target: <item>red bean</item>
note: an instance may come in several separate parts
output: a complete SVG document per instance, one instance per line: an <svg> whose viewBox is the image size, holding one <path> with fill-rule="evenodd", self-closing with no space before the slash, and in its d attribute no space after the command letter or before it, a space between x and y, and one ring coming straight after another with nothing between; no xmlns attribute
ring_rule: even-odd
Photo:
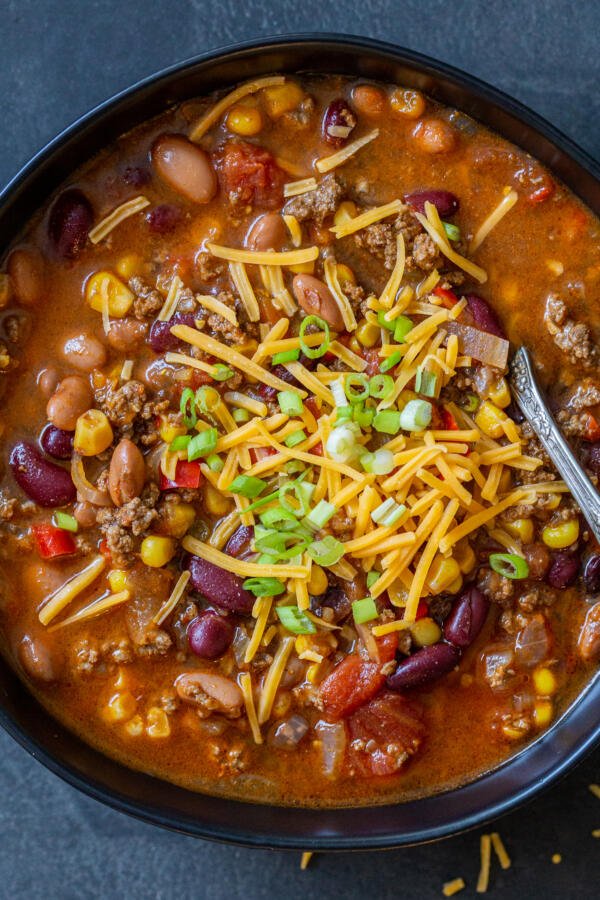
<svg viewBox="0 0 600 900"><path fill-rule="evenodd" d="M592 553L586 560L584 567L583 576L585 590L592 594L600 593L600 553Z"/></svg>
<svg viewBox="0 0 600 900"><path fill-rule="evenodd" d="M243 551L247 549L253 536L253 528L249 526L240 526L230 537L225 547L224 552L228 555L235 557L239 557Z"/></svg>
<svg viewBox="0 0 600 900"><path fill-rule="evenodd" d="M150 182L151 178L151 172L146 168L135 166L127 166L123 173L123 181L132 187L141 188Z"/></svg>
<svg viewBox="0 0 600 900"><path fill-rule="evenodd" d="M40 445L45 452L56 459L66 460L71 458L73 450L73 446L74 432L58 428L50 424L44 428L40 437Z"/></svg>
<svg viewBox="0 0 600 900"><path fill-rule="evenodd" d="M476 327L486 332L497 336L506 340L506 334L502 326L495 313L488 303L476 294L465 294L464 296L467 301L467 308L473 320Z"/></svg>
<svg viewBox="0 0 600 900"><path fill-rule="evenodd" d="M20 442L13 448L9 462L15 480L28 497L42 507L57 507L66 505L75 501L76 497L76 490L69 472L60 466L47 460L36 447L30 444Z"/></svg>
<svg viewBox="0 0 600 900"><path fill-rule="evenodd" d="M538 581L543 581L547 575L551 562L551 557L548 548L542 543L533 543L523 546L523 555L529 567L529 578Z"/></svg>
<svg viewBox="0 0 600 900"><path fill-rule="evenodd" d="M181 220L182 216L181 210L177 207L171 204L162 204L153 208L146 216L146 221L151 232L161 235L171 233L177 227Z"/></svg>
<svg viewBox="0 0 600 900"><path fill-rule="evenodd" d="M477 587L471 587L461 595L455 603L449 617L445 623L443 632L445 640L457 647L463 649L469 646L479 634L485 622L489 608L489 602Z"/></svg>
<svg viewBox="0 0 600 900"><path fill-rule="evenodd" d="M592 473L600 476L600 441L597 442L585 444L583 448L583 460L585 464L590 470Z"/></svg>
<svg viewBox="0 0 600 900"><path fill-rule="evenodd" d="M404 200L415 210L423 214L425 213L425 203L430 201L436 208L438 213L442 219L446 219L457 213L459 206L459 201L455 194L446 190L436 189L432 189L413 192L404 196Z"/></svg>
<svg viewBox="0 0 600 900"><path fill-rule="evenodd" d="M194 328L195 317L193 313L177 313L168 321L155 320L151 327L148 338L150 344L152 348L156 353L160 354L170 351L175 351L179 349L181 345L181 341L171 334L171 329L174 325L179 324L187 325Z"/></svg>
<svg viewBox="0 0 600 900"><path fill-rule="evenodd" d="M217 607L249 615L254 604L254 597L243 588L241 578L199 557L191 556L187 563L187 567L191 574L190 582L193 589L201 594Z"/></svg>
<svg viewBox="0 0 600 900"><path fill-rule="evenodd" d="M84 248L94 219L93 212L90 202L80 189L72 188L63 192L54 203L50 211L48 223L48 234L58 253L62 258L73 259L78 257Z"/></svg>
<svg viewBox="0 0 600 900"><path fill-rule="evenodd" d="M449 644L441 642L423 648L400 662L392 675L387 678L387 684L393 690L400 690L422 686L431 682L448 673L457 665L460 655L457 648Z"/></svg>
<svg viewBox="0 0 600 900"><path fill-rule="evenodd" d="M322 131L323 139L331 145L338 148L344 145L357 123L356 117L344 98L337 98L331 102L325 111L322 124Z"/></svg>
<svg viewBox="0 0 600 900"><path fill-rule="evenodd" d="M557 589L564 589L572 585L575 581L578 574L580 561L578 552L574 551L561 551L555 554L546 578L547 581L550 586Z"/></svg>
<svg viewBox="0 0 600 900"><path fill-rule="evenodd" d="M231 623L224 617L215 612L209 611L191 621L187 629L187 635L190 648L195 655L207 659L215 659L223 655L233 641L234 629Z"/></svg>

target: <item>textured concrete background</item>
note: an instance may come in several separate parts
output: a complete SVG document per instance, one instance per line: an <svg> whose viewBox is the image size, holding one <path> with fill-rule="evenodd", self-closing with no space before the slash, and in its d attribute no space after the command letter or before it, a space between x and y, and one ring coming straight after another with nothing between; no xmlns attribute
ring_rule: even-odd
<svg viewBox="0 0 600 900"><path fill-rule="evenodd" d="M4 183L46 140L91 106L153 71L206 49L259 35L316 30L363 34L392 41L445 60L497 85L550 119L595 156L600 158L600 66L597 48L600 6L595 0L581 0L576 4L554 0L504 0L500 2L457 0L362 0L330 2L275 0L269 3L229 0L125 0L1 0L0 71L2 122L0 133L0 183ZM80 795L40 767L4 734L0 734L0 898L80 900L105 897L149 898L285 898L376 897L440 898L442 882L461 874L469 884L460 897L473 897L478 865L478 832L433 845L388 853L315 857L308 872L299 872L297 855L218 846L163 832L111 811ZM524 810L497 824L515 863L507 873L493 868L492 898L597 898L600 875L600 842L591 838L591 829L600 827L600 806L585 785L600 778L599 751L565 781ZM551 855L560 851L563 863L552 865Z"/></svg>

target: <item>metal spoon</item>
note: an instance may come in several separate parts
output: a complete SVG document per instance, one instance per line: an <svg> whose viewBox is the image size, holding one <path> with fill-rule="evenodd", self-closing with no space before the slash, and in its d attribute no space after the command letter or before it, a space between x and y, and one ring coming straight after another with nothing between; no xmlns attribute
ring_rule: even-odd
<svg viewBox="0 0 600 900"><path fill-rule="evenodd" d="M529 352L522 346L514 356L511 367L511 384L515 399L583 513L596 538L600 543L600 493L593 485L576 459L549 410L544 400L534 374Z"/></svg>

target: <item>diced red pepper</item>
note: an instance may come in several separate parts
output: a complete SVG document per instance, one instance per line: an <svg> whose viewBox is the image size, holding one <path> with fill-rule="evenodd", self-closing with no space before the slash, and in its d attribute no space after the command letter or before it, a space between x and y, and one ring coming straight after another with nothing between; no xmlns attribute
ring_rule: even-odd
<svg viewBox="0 0 600 900"><path fill-rule="evenodd" d="M380 662L367 661L357 654L349 655L343 659L323 682L320 687L320 696L327 714L334 718L342 718L350 714L373 698L385 684L385 677L381 673L381 666L394 658L398 644L397 633L392 633L376 640L380 657Z"/></svg>
<svg viewBox="0 0 600 900"><path fill-rule="evenodd" d="M440 286L434 287L433 293L442 300L442 305L450 310L458 301L458 298L454 292Z"/></svg>
<svg viewBox="0 0 600 900"><path fill-rule="evenodd" d="M249 452L250 458L253 464L255 464L261 460L271 455L275 455L279 452L275 448L271 447L263 447L261 448L250 448Z"/></svg>
<svg viewBox="0 0 600 900"><path fill-rule="evenodd" d="M418 604L415 619L418 620L428 616L429 610L427 602L421 600Z"/></svg>
<svg viewBox="0 0 600 900"><path fill-rule="evenodd" d="M56 527L50 524L41 524L32 526L32 531L37 547L38 552L41 558L46 560L68 555L71 555L77 551L77 546L72 534L62 529Z"/></svg>
<svg viewBox="0 0 600 900"><path fill-rule="evenodd" d="M315 455L323 457L322 456L324 455L324 451L322 442L318 442L312 449L310 452Z"/></svg>
<svg viewBox="0 0 600 900"><path fill-rule="evenodd" d="M311 412L313 416L317 419L322 415L322 411L315 396L311 395L304 400L304 404L307 409Z"/></svg>
<svg viewBox="0 0 600 900"><path fill-rule="evenodd" d="M195 461L190 462L185 460L178 460L176 467L176 475L174 481L169 480L161 470L160 477L159 486L162 491L180 488L193 489L197 489L203 481L203 477L201 471L199 462Z"/></svg>
<svg viewBox="0 0 600 900"><path fill-rule="evenodd" d="M585 440L591 442L600 441L600 422L589 412L587 416L585 436Z"/></svg>
<svg viewBox="0 0 600 900"><path fill-rule="evenodd" d="M444 430L459 430L459 427L453 415L450 411L443 407L440 410L440 414L443 424Z"/></svg>

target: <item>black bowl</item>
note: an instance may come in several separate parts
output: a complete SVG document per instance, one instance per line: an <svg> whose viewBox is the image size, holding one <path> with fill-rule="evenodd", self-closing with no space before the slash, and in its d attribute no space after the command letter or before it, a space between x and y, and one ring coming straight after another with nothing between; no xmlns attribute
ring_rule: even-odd
<svg viewBox="0 0 600 900"><path fill-rule="evenodd" d="M255 846L309 850L336 850L385 848L433 840L473 827L514 808L551 783L591 749L600 737L600 677L596 677L548 732L492 772L460 788L405 804L351 809L293 809L244 803L197 794L128 769L94 750L61 726L37 703L4 660L0 659L0 723L25 749L70 784L117 809L159 825L201 837ZM210 52L157 74L104 103L72 125L29 162L0 196L0 247L7 244L54 189L82 163L122 133L177 102L265 73L302 71L341 73L415 87L445 104L461 109L544 162L600 216L600 168L591 158L547 122L503 94L464 73L407 50L360 38L326 35L303 35L269 39Z"/></svg>

